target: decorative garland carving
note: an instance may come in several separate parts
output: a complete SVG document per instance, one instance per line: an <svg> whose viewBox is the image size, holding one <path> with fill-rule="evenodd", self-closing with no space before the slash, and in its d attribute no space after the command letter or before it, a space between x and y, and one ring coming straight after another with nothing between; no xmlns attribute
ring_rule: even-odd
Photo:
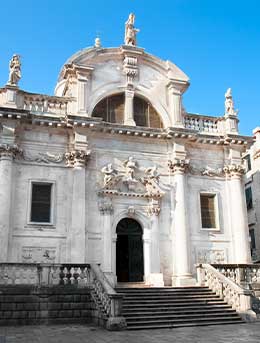
<svg viewBox="0 0 260 343"><path fill-rule="evenodd" d="M30 156L26 154L23 157L25 161L35 162L42 163L47 163L45 164L52 163L61 163L64 159L64 154L57 154L57 155L47 152L45 153L39 153L37 156L33 157Z"/></svg>

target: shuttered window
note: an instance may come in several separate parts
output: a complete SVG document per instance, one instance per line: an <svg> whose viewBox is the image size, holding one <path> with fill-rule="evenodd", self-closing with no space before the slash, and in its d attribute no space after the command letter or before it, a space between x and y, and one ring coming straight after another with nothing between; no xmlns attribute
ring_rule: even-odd
<svg viewBox="0 0 260 343"><path fill-rule="evenodd" d="M200 194L201 214L202 224L202 228L216 228L216 195L214 194Z"/></svg>
<svg viewBox="0 0 260 343"><path fill-rule="evenodd" d="M33 222L46 223L50 223L51 221L51 192L52 184L41 183L33 183L32 185L31 206L31 212L30 221Z"/></svg>

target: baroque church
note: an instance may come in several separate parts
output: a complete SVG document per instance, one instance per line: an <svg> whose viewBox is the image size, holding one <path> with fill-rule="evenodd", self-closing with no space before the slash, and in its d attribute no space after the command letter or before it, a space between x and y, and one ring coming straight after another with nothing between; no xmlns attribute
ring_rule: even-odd
<svg viewBox="0 0 260 343"><path fill-rule="evenodd" d="M226 91L222 115L214 117L188 113L183 106L182 98L189 85L189 77L173 62L153 56L137 45L137 30L134 25L135 16L131 14L126 22L124 44L114 48L104 48L97 37L94 46L77 52L67 60L61 69L54 95L33 94L20 89L21 64L19 55L14 55L10 62L9 81L0 91L0 262L47 263L97 263L113 285L123 282L140 282L150 286L183 286L196 284L196 263L222 263L244 264L251 263L244 182L245 167L243 159L254 143L253 138L241 135L238 130L238 117L234 105L231 88Z"/></svg>

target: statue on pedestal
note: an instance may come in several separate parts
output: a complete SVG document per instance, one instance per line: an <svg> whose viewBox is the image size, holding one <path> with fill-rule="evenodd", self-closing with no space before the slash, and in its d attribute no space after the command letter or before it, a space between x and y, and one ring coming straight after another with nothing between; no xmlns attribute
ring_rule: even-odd
<svg viewBox="0 0 260 343"><path fill-rule="evenodd" d="M6 84L13 86L17 86L19 81L21 77L21 67L20 56L16 54L14 54L9 64L9 76L8 83Z"/></svg>
<svg viewBox="0 0 260 343"><path fill-rule="evenodd" d="M234 108L234 103L232 95L232 91L231 88L228 88L225 94L225 114L230 115L236 115L238 111L237 112Z"/></svg>
<svg viewBox="0 0 260 343"><path fill-rule="evenodd" d="M130 13L129 17L125 24L125 45L136 46L137 44L136 37L136 33L140 31L140 30L135 28L134 26L135 16L133 13Z"/></svg>

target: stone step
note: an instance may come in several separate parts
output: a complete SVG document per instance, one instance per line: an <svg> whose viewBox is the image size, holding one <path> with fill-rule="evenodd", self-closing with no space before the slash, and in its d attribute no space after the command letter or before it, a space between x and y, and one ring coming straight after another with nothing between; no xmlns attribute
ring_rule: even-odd
<svg viewBox="0 0 260 343"><path fill-rule="evenodd" d="M219 323L238 323L243 322L237 313L222 299L206 287L202 288L196 287L186 287L184 288L158 288L158 290L151 289L147 290L142 288L131 290L127 289L124 293L121 288L120 290L124 296L123 300L122 313L126 320L129 329L136 328L136 329L145 328L159 328L166 327L168 328L182 326L203 325L207 325Z"/></svg>
<svg viewBox="0 0 260 343"><path fill-rule="evenodd" d="M225 316L227 318L237 318L238 316L236 312L227 313L227 312L223 313L221 312L219 313L215 312L213 313L194 313L174 314L170 313L164 314L156 314L156 316L153 314L150 315L146 314L141 314L138 318L135 316L130 316L126 315L125 317L128 323L130 324L134 322L151 321L157 321L164 320L169 321L182 320L191 320L204 319L205 317L208 319L217 318Z"/></svg>
<svg viewBox="0 0 260 343"><path fill-rule="evenodd" d="M125 288L116 287L116 290L119 294L121 290L124 293L139 293L144 292L142 293L157 292L155 293L162 292L180 292L178 293L187 292L195 292L212 291L207 287L201 287L194 286L190 287L154 287L146 288L142 287L136 288L129 288L125 287Z"/></svg>
<svg viewBox="0 0 260 343"><path fill-rule="evenodd" d="M176 309L164 310L155 311L153 310L148 311L145 309L140 310L136 311L124 311L123 310L122 315L126 317L146 316L154 315L152 316L168 315L172 315L193 314L201 314L222 313L235 313L236 315L236 311L232 309L228 308L224 308L212 309L211 308L205 309L207 308L201 309L198 308L194 309L190 309L180 309L176 311Z"/></svg>
<svg viewBox="0 0 260 343"><path fill-rule="evenodd" d="M150 301L163 299L172 300L180 299L180 296L176 295L163 295L159 294L161 295L150 295L134 296L124 295L124 297L125 301L129 302L133 300L139 301L142 300L148 300ZM218 297L214 294L186 294L181 296L182 299L209 299L216 298Z"/></svg>
<svg viewBox="0 0 260 343"><path fill-rule="evenodd" d="M242 323L240 318L235 320L226 321L219 320L207 321L201 322L183 323L172 323L170 326L167 322L167 324L158 324L152 325L154 324L140 325L132 325L128 327L127 326L127 330L141 330L160 329L184 327L201 326L221 325L239 324L243 324L243 321Z"/></svg>
<svg viewBox="0 0 260 343"><path fill-rule="evenodd" d="M156 303L155 302L151 303L152 302L141 304L143 303L137 302L139 303L131 303L131 304L123 302L123 307L124 309L129 308L144 308L142 307L149 308L153 308L164 307L162 308L169 307L185 307L193 305L194 306L208 306L221 304L222 305L228 305L220 299L216 299L218 300L210 301L185 301L181 300L169 303L170 302L160 302L160 301Z"/></svg>
<svg viewBox="0 0 260 343"><path fill-rule="evenodd" d="M205 317L195 318L182 318L166 319L168 318L163 319L159 319L155 318L150 320L142 319L144 320L139 320L127 321L127 326L129 327L134 326L153 325L164 325L168 324L168 328L170 326L174 326L178 324L191 323L200 323L214 321L218 320L221 321L234 321L243 322L241 318L233 316L221 316L217 317L217 318L213 316L212 318Z"/></svg>
<svg viewBox="0 0 260 343"><path fill-rule="evenodd" d="M202 299L202 298L195 299L197 298L192 298L178 299L180 298L174 299L166 299L168 298L162 299L151 299L153 300L147 299L135 299L127 301L126 300L124 304L130 305L130 304L134 305L135 304L152 304L150 303L157 304L159 303L164 304L168 304L181 303L179 302L186 303L194 303L198 302L203 303L208 303L208 301L217 301L221 302L221 299L220 299L216 297L209 298Z"/></svg>

